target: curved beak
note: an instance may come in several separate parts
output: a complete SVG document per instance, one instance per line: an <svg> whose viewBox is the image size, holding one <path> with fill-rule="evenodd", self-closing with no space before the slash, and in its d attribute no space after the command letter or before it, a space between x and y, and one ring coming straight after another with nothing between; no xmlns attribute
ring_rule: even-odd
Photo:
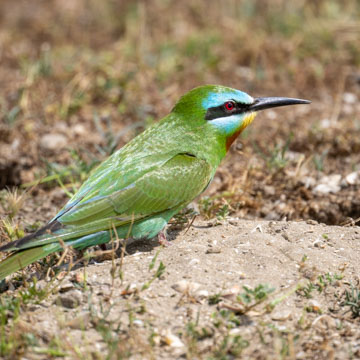
<svg viewBox="0 0 360 360"><path fill-rule="evenodd" d="M249 106L248 110L253 111L257 111L275 107L276 107L301 104L310 104L311 102L312 101L301 99L292 98L280 97L261 97L255 99L254 103Z"/></svg>

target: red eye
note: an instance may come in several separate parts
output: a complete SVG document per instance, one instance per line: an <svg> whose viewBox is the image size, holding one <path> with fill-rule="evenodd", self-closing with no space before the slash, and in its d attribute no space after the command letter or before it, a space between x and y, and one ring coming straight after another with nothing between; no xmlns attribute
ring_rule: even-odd
<svg viewBox="0 0 360 360"><path fill-rule="evenodd" d="M229 101L224 104L226 110L228 111L232 111L235 107L235 103L233 101Z"/></svg>

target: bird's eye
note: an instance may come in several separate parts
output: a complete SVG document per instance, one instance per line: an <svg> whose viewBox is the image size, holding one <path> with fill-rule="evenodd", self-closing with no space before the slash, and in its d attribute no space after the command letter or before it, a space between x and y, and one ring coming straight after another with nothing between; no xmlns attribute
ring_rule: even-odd
<svg viewBox="0 0 360 360"><path fill-rule="evenodd" d="M235 107L235 103L232 101L227 101L224 105L226 110L228 111L232 111Z"/></svg>

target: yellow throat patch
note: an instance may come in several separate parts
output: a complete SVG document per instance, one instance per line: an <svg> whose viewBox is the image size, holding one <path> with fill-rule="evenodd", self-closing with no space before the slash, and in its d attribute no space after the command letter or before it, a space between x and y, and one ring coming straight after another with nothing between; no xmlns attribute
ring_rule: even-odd
<svg viewBox="0 0 360 360"><path fill-rule="evenodd" d="M255 117L257 113L256 112L252 112L248 114L247 114L243 120L243 121L239 129L233 134L226 139L226 151L227 151L235 140L247 126L251 124Z"/></svg>

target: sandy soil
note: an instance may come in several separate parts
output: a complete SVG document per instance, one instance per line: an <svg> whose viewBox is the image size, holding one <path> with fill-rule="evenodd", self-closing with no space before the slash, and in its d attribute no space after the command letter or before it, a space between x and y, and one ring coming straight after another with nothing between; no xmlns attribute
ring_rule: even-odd
<svg viewBox="0 0 360 360"><path fill-rule="evenodd" d="M360 357L360 337L359 318L354 319L342 303L345 289L359 283L360 263L360 228L331 226L310 222L274 222L231 219L217 225L197 220L190 229L170 230L171 246L162 248L155 241L128 246L126 256L104 261L105 255L73 270L59 283L40 281L37 287L56 286L57 290L45 300L29 308L17 322L27 331L32 330L44 344L57 337L66 347L66 358L83 356L97 358L106 354L109 358L127 357L141 359L210 358L234 358L241 353L243 358L260 359L292 358L301 359L343 359ZM263 302L246 310L235 297L244 291L243 286L255 287L260 284L267 284L276 290ZM231 339L241 335L241 349L237 352L228 345L223 357L215 357L226 335ZM165 268L159 278L154 275L161 261ZM311 282L315 288L306 297L304 289ZM25 358L42 358L35 350ZM218 294L217 304L209 305L214 294ZM228 309L236 321L227 315L219 315ZM148 281L153 281L147 290L141 289ZM114 340L114 347L109 346L109 336ZM273 308L269 307L274 300L279 303ZM153 261L154 267L150 271L149 266Z"/></svg>
<svg viewBox="0 0 360 360"><path fill-rule="evenodd" d="M269 1L208 1L133 1L55 0L38 2L1 0L0 8L0 243L14 240L46 223L69 199L95 166L150 125L169 113L180 96L195 86L213 83L239 88L255 96L287 96L311 99L312 105L269 110L260 115L233 145L206 193L196 200L199 216L189 230L172 225L168 233L173 245L162 249L156 240L129 245L123 258L119 247L116 257L111 251L84 262L81 254L68 251L65 260L79 261L68 274L65 267L55 269L61 255L43 259L0 285L0 357L7 359L175 359L179 358L224 360L242 357L250 359L360 359L360 289L359 270L360 227L350 225L360 225L360 103L359 0L305 2ZM35 283L30 279L34 274L40 279Z"/></svg>

